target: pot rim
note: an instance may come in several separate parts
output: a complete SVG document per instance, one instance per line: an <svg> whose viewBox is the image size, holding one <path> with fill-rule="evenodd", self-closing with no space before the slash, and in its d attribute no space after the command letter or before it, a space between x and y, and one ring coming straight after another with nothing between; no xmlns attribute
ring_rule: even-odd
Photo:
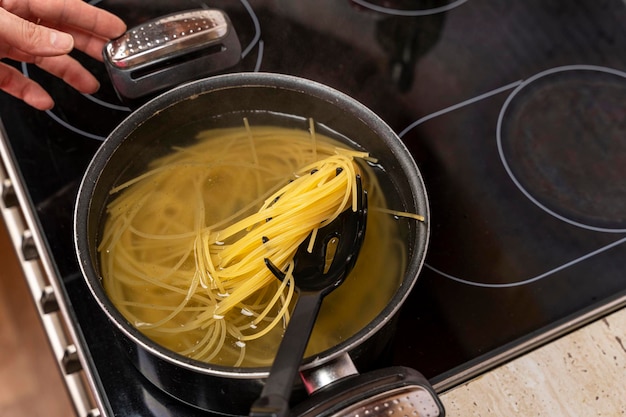
<svg viewBox="0 0 626 417"><path fill-rule="evenodd" d="M375 113L357 100L329 86L297 76L273 73L257 72L253 73L234 73L215 76L190 82L174 88L152 99L134 111L113 130L98 149L87 168L80 185L74 211L74 244L81 271L91 293L99 306L118 329L132 341L151 354L170 363L204 374L239 379L266 378L270 368L239 368L212 364L185 357L159 345L140 332L117 310L109 299L100 283L100 273L93 264L89 253L88 222L92 196L97 187L100 173L122 142L145 122L163 110L179 103L216 90L253 87L284 89L320 99L334 106L341 106L377 133L397 159L412 188L416 205L421 205L421 213L425 218L423 226L417 234L415 254L410 257L404 277L395 293L381 312L367 325L351 337L327 350L304 360L301 369L308 369L320 366L356 348L390 321L400 308L412 289L423 266L430 233L430 216L427 195L421 174L409 151L393 130Z"/></svg>

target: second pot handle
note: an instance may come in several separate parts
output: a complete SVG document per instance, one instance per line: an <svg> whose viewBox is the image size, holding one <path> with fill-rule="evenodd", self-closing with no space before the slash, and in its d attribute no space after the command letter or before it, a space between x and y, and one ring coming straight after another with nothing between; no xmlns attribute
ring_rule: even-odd
<svg viewBox="0 0 626 417"><path fill-rule="evenodd" d="M422 374L411 368L398 366L385 368L362 374L358 373L347 353L332 362L321 367L302 371L301 376L310 396L305 401L292 407L292 416L305 417L321 417L338 416L353 417L367 415L371 417L382 417L390 415L408 415L418 417L445 417L445 410L434 389Z"/></svg>

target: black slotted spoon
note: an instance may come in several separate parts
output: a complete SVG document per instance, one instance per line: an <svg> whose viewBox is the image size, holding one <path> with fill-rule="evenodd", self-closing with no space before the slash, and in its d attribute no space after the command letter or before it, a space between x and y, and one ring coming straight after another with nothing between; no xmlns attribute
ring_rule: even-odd
<svg viewBox="0 0 626 417"><path fill-rule="evenodd" d="M333 221L319 230L312 251L308 252L310 236L300 245L294 257L294 268L293 275L298 294L298 298L288 325L260 397L253 404L250 411L250 417L286 417L289 413L289 401L293 384L320 308L323 298L339 286L353 268L364 239L367 216L367 193L363 190L360 176L357 175L357 210L347 209ZM284 279L285 274L272 263L270 259L265 259L266 265L278 279Z"/></svg>

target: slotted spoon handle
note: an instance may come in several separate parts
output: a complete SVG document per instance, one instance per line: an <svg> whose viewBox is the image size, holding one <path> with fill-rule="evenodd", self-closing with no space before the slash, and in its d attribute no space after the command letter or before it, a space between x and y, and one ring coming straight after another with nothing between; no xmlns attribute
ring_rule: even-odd
<svg viewBox="0 0 626 417"><path fill-rule="evenodd" d="M305 291L300 293L295 307L272 366L270 373L260 397L253 403L250 413L250 417L285 417L289 415L289 400L295 378L298 373L300 364L323 299L323 293L319 291Z"/></svg>

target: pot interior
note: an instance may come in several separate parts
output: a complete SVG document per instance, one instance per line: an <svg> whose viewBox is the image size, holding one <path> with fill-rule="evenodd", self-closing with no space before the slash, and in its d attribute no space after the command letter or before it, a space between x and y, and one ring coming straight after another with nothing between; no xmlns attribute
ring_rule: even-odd
<svg viewBox="0 0 626 417"><path fill-rule="evenodd" d="M113 132L96 155L85 176L77 206L77 245L86 277L92 290L113 321L133 340L156 354L185 366L206 367L207 371L232 372L238 376L255 375L266 370L253 368L233 369L216 365L197 364L155 344L129 324L110 302L100 283L100 258L97 248L101 238L106 206L111 198L109 191L114 187L144 172L151 161L171 152L173 146L183 147L193 143L198 132L207 129L241 126L244 116L252 126L271 125L307 130L309 117L315 121L316 130L351 147L367 151L379 161L372 165L390 208L397 211L420 214L426 217L425 221L401 218L396 220L398 232L407 254L403 274L395 291L380 310L362 324L359 331L351 335L343 342L316 355L315 364L329 360L346 351L354 350L391 319L412 287L422 265L428 239L428 206L422 178L407 150L390 128L368 110L352 99L327 87L301 79L264 74L244 75L235 74L200 81L177 88L151 101L136 111ZM311 364L314 358L310 358L306 361ZM340 288L328 297L340 292Z"/></svg>

